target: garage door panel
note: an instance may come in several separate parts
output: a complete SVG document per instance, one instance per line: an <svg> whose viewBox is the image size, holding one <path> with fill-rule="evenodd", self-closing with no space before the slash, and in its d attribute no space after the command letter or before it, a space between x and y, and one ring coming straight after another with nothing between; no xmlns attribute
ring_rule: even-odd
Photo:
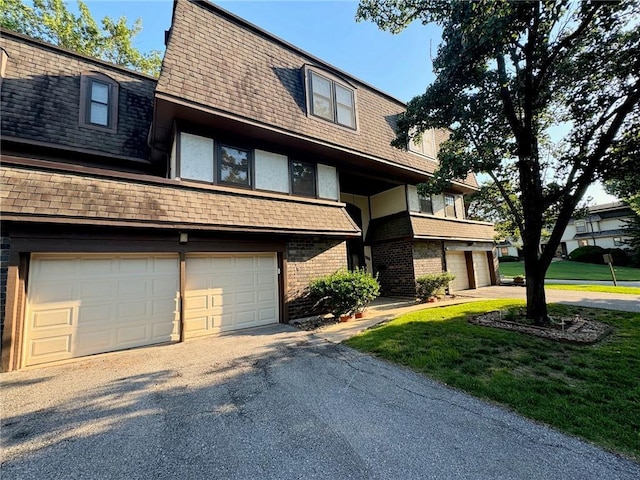
<svg viewBox="0 0 640 480"><path fill-rule="evenodd" d="M32 317L31 329L34 331L38 329L57 327L67 327L72 325L73 317L73 307L69 308L69 307L58 308L54 308L42 310L35 313Z"/></svg>
<svg viewBox="0 0 640 480"><path fill-rule="evenodd" d="M126 327L122 327L117 330L117 344L129 344L133 343L137 345L143 344L147 339L154 338L151 334L151 326L143 324L139 324Z"/></svg>
<svg viewBox="0 0 640 480"><path fill-rule="evenodd" d="M31 365L155 343L178 340L178 315L176 298L179 292L179 261L177 255L145 255L42 254L34 255L31 264L27 305L23 363ZM62 337L69 339L62 348Z"/></svg>
<svg viewBox="0 0 640 480"><path fill-rule="evenodd" d="M113 259L103 259L89 260L84 258L79 261L78 268L76 275L85 278L95 278L99 279L101 278L110 277L116 273L117 273L117 266L116 264L117 260Z"/></svg>
<svg viewBox="0 0 640 480"><path fill-rule="evenodd" d="M55 360L61 355L68 355L71 351L71 335L66 335L50 336L44 339L35 339L30 345L30 351L28 352L32 358L38 359L38 363L42 363Z"/></svg>
<svg viewBox="0 0 640 480"><path fill-rule="evenodd" d="M491 278L489 268L489 261L487 256L487 252L484 251L480 252L473 252L473 260L476 283L477 287L487 286L491 285Z"/></svg>
<svg viewBox="0 0 640 480"><path fill-rule="evenodd" d="M187 256L185 304L185 338L206 335L277 322L278 305L276 259L275 254L246 255L236 254L207 256L203 254ZM203 298L203 287L206 276L207 302ZM205 311L208 319L205 326L203 321L194 321L205 316Z"/></svg>
<svg viewBox="0 0 640 480"><path fill-rule="evenodd" d="M255 273L239 273L233 276L233 285L237 287L249 287L254 286L255 278Z"/></svg>
<svg viewBox="0 0 640 480"><path fill-rule="evenodd" d="M469 285L465 252L461 251L450 251L446 253L447 271L454 275L455 279L450 284L450 288L454 291L464 290L469 288Z"/></svg>

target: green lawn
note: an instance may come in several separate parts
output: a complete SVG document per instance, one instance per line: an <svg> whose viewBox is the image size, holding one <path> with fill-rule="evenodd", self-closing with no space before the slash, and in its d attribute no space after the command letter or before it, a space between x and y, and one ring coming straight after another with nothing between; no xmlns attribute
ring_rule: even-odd
<svg viewBox="0 0 640 480"><path fill-rule="evenodd" d="M598 444L605 448L640 459L640 314L555 305L550 306L551 314L580 314L584 317L614 325L615 330L608 338L593 346L579 346L556 342L514 332L469 324L466 316L493 310L521 306L522 302L511 300L477 302L438 308L431 308L405 315L393 321L368 331L345 342L349 346L413 369L439 381L479 397L499 403L523 415Z"/></svg>
<svg viewBox="0 0 640 480"><path fill-rule="evenodd" d="M549 284L544 286L546 289L569 290L586 291L595 292L612 293L632 295L640 295L640 287L613 286L601 285L579 285Z"/></svg>
<svg viewBox="0 0 640 480"><path fill-rule="evenodd" d="M565 261L551 263L546 275L546 279L582 280L611 280L611 273L608 265L600 265L577 262ZM519 275L524 275L524 262L505 262L500 264L500 274L505 277L513 277ZM617 280L624 281L640 281L640 268L622 267L614 267Z"/></svg>

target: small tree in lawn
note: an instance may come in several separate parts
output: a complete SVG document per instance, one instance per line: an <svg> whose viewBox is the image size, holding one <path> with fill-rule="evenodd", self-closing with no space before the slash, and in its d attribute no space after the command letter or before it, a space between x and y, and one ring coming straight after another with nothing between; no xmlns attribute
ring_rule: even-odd
<svg viewBox="0 0 640 480"><path fill-rule="evenodd" d="M568 222L589 185L597 179L607 179L615 148L625 150L624 139L640 119L640 30L637 23L640 13L640 1L603 2L558 0L516 2L485 0L469 2L441 0L360 0L358 20L373 20L380 28L397 33L414 20L441 25L443 30L442 41L434 61L436 79L423 94L410 101L404 114L398 117L396 147L407 148L409 139L430 128L449 128L452 136L440 147L439 167L432 182L421 186L424 193L441 191L453 179L463 178L470 172L487 173L502 196L515 225L522 235L527 285L527 316L538 324L548 323L544 278ZM545 247L540 251L541 232L552 212L555 222Z"/></svg>

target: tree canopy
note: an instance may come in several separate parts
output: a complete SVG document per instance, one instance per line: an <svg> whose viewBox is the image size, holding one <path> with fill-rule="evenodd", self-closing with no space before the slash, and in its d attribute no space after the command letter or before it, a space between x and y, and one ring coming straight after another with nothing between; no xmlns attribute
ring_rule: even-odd
<svg viewBox="0 0 640 480"><path fill-rule="evenodd" d="M5 28L96 58L104 60L155 76L159 74L162 59L159 51L143 53L133 46L133 40L142 31L142 22L139 18L129 27L125 16L115 20L106 15L101 21L101 26L95 21L86 3L78 0L79 15L70 12L63 0L33 0L31 7L19 0L0 0L0 25Z"/></svg>
<svg viewBox="0 0 640 480"><path fill-rule="evenodd" d="M439 25L443 28L442 40L433 63L436 78L424 93L409 102L405 113L398 118L396 147L406 148L408 141L429 128L450 128L452 134L439 153L439 167L432 182L421 187L425 191L442 190L452 179L463 178L468 172L487 173L492 179L522 236L527 282L527 316L540 324L548 320L544 290L544 277L567 224L588 186L596 180L611 178L635 142L626 142L640 121L640 30L636 22L640 15L640 3L632 0L613 2L557 0L511 2L490 0L463 2L443 0L360 0L358 20L373 20L380 28L396 33L415 20ZM546 245L539 254L541 234L551 210L556 221Z"/></svg>

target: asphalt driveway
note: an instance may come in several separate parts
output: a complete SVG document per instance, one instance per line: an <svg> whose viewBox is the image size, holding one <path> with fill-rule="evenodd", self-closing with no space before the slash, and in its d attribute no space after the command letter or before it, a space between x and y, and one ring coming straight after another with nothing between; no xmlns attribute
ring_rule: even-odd
<svg viewBox="0 0 640 480"><path fill-rule="evenodd" d="M450 479L640 479L640 465L569 437L407 371L286 326L279 325L225 337L104 355L57 366L2 375L2 479L122 478L197 479L391 478Z"/></svg>

